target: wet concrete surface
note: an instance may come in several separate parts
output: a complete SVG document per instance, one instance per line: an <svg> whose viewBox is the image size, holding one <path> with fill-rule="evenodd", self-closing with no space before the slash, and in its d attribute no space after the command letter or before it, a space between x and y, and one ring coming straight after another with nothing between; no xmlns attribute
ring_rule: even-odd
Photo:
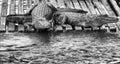
<svg viewBox="0 0 120 64"><path fill-rule="evenodd" d="M104 31L82 31L76 30L78 31L72 31L70 30L63 33L62 31L53 32L49 32L31 33L19 33L15 32L5 33L0 33L0 63L5 64L91 64L111 64L120 63L120 39L119 34L114 34L108 33ZM11 60L12 59L14 60Z"/></svg>

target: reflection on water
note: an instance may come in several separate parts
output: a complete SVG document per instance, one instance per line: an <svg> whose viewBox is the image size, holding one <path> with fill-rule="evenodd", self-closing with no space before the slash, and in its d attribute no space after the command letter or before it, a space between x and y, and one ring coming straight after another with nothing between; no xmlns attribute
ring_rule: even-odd
<svg viewBox="0 0 120 64"><path fill-rule="evenodd" d="M64 42L62 43L69 42L76 42L74 43L79 42L79 43L83 42L90 43L95 43L99 44L103 43L103 44L107 43L105 44L112 43L116 43L120 42L120 36L119 38L117 34L111 34L101 31L67 31L63 33L64 32L59 31L58 32L54 32L53 34L53 32L37 33L10 33L6 34L4 33L0 33L0 46L4 47L9 46L21 47L22 46L28 46L33 44L37 44L37 46L50 46L54 44L58 44L60 42Z"/></svg>

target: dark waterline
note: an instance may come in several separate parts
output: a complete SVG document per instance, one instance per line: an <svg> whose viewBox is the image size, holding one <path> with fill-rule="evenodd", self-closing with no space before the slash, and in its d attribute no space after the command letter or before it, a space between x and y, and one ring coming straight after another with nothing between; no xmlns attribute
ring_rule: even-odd
<svg viewBox="0 0 120 64"><path fill-rule="evenodd" d="M62 42L77 42L75 41L80 42L91 42L89 43L95 42L99 44L100 42L100 44L103 43L112 43L110 42L115 43L119 43L120 41L120 36L119 38L117 34L110 34L103 31L67 31L63 33L62 31L58 31L56 32L48 32L32 33L7 33L9 34L4 33L0 33L0 42L2 42L2 44L0 44L0 46L8 46L14 44L17 46L19 46L21 44L22 44L21 46L26 46L30 45L35 44L38 46L47 46L45 45L49 46L55 43ZM12 44L9 44L10 43Z"/></svg>

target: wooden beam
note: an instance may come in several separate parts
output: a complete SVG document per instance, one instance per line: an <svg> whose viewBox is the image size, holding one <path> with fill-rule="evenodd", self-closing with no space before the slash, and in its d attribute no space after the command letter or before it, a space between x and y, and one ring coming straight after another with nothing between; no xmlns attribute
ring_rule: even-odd
<svg viewBox="0 0 120 64"><path fill-rule="evenodd" d="M100 1L99 3L104 10L104 11L108 16L109 14L109 13L102 3Z"/></svg>
<svg viewBox="0 0 120 64"><path fill-rule="evenodd" d="M19 14L19 0L16 0L16 4L14 5L16 5L15 10L16 8L16 14Z"/></svg>
<svg viewBox="0 0 120 64"><path fill-rule="evenodd" d="M0 18L1 21L1 16L2 8L2 0L0 0ZM0 21L0 31L2 31L2 27L1 29L2 25L2 22Z"/></svg>
<svg viewBox="0 0 120 64"><path fill-rule="evenodd" d="M109 4L108 4L107 0L100 0L101 2L108 12L110 16L116 16L112 9L111 9Z"/></svg>
<svg viewBox="0 0 120 64"><path fill-rule="evenodd" d="M19 8L18 6L19 10L18 13L21 14L23 14L23 8L22 1L24 0L19 0L19 6L18 4Z"/></svg>
<svg viewBox="0 0 120 64"><path fill-rule="evenodd" d="M109 0L112 5L113 6L115 10L118 15L119 17L120 15L120 9L117 4L115 0Z"/></svg>
<svg viewBox="0 0 120 64"><path fill-rule="evenodd" d="M47 2L49 2L49 0L44 0Z"/></svg>
<svg viewBox="0 0 120 64"><path fill-rule="evenodd" d="M91 1L90 4L94 7L96 14L100 15L100 12L97 8L95 4L94 6L93 0L89 0Z"/></svg>
<svg viewBox="0 0 120 64"><path fill-rule="evenodd" d="M2 11L1 16L6 16L7 14L8 4L8 0L2 0Z"/></svg>
<svg viewBox="0 0 120 64"><path fill-rule="evenodd" d="M33 0L35 5L39 3L39 0Z"/></svg>
<svg viewBox="0 0 120 64"><path fill-rule="evenodd" d="M15 14L15 0L11 0L12 2L11 3L10 10L10 14Z"/></svg>
<svg viewBox="0 0 120 64"><path fill-rule="evenodd" d="M78 9L82 9L82 8L79 4L77 0L71 0L73 3L75 8Z"/></svg>
<svg viewBox="0 0 120 64"><path fill-rule="evenodd" d="M32 6L32 1L31 0L27 0L28 9L29 8Z"/></svg>
<svg viewBox="0 0 120 64"><path fill-rule="evenodd" d="M8 2L8 0L2 0L2 4L1 13L1 24L0 22L1 26L0 24L1 29L0 27L1 30L5 30L5 24L6 20L5 22L6 17L4 16L7 16Z"/></svg>
<svg viewBox="0 0 120 64"><path fill-rule="evenodd" d="M93 0L93 3L99 11L101 15L102 14L106 14L104 10L100 5L98 1L99 0Z"/></svg>
<svg viewBox="0 0 120 64"><path fill-rule="evenodd" d="M64 0L57 0L58 4L60 8L65 8L66 7L65 4Z"/></svg>
<svg viewBox="0 0 120 64"><path fill-rule="evenodd" d="M57 8L58 6L59 8L59 6L56 0L50 0L50 4L51 4Z"/></svg>
<svg viewBox="0 0 120 64"><path fill-rule="evenodd" d="M8 0L8 4L7 15L11 14L10 13L10 8L11 0Z"/></svg>
<svg viewBox="0 0 120 64"><path fill-rule="evenodd" d="M23 5L23 9L24 13L26 13L28 8L27 4L27 0L23 0L23 4L21 5ZM38 0L36 0L36 1L37 1Z"/></svg>
<svg viewBox="0 0 120 64"><path fill-rule="evenodd" d="M84 0L78 0L83 10L88 11L89 14L90 12L90 11L86 5Z"/></svg>
<svg viewBox="0 0 120 64"><path fill-rule="evenodd" d="M92 14L96 14L94 7L92 5L91 0L85 0L86 4L88 7L91 13Z"/></svg>
<svg viewBox="0 0 120 64"><path fill-rule="evenodd" d="M64 0L64 1L68 8L74 8L74 6L70 0Z"/></svg>

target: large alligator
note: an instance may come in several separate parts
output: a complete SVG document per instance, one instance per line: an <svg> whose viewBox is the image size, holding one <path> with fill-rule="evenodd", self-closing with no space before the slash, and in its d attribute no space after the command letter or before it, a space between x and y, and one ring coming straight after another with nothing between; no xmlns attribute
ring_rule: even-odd
<svg viewBox="0 0 120 64"><path fill-rule="evenodd" d="M79 13L69 12L57 12L55 13L54 13L53 17L54 23L53 21L53 26L54 30L56 30L57 25L61 25L64 31L66 30L66 24L71 25L72 29L75 30L75 26L81 26L83 30L84 28L85 27L92 27L92 28L96 27L100 27L105 24L110 23L114 23L118 22L118 18L112 17L107 16L109 15L103 15L89 14L81 13L77 14Z"/></svg>
<svg viewBox="0 0 120 64"><path fill-rule="evenodd" d="M46 25L45 26L43 25L43 27L41 26L42 25L37 23L42 23L43 22L44 25L45 24L44 22L39 20L41 20L41 17L45 18L47 22L46 22L49 26L51 19L52 21L53 15L53 14L59 11L60 12L69 12L82 13L87 13L87 11L75 9L67 8L55 8L54 6L47 3L43 0L43 1L38 4L39 5L35 7L31 14L32 14L32 21L33 19L32 25L35 27L33 28L40 29L46 28L45 29L49 28L47 29L51 28ZM41 27L39 27L40 25ZM38 27L37 28L37 26L38 26Z"/></svg>

